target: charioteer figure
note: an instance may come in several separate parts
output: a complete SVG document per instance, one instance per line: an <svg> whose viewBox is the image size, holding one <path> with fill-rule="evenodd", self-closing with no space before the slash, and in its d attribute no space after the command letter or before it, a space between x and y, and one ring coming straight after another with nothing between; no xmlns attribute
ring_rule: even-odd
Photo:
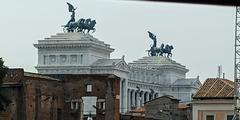
<svg viewBox="0 0 240 120"><path fill-rule="evenodd" d="M67 2L69 12L73 13L71 14L71 18L65 26L68 27L69 27L69 26L71 22L75 22L75 12L76 8L72 7L74 6L72 5L71 4Z"/></svg>

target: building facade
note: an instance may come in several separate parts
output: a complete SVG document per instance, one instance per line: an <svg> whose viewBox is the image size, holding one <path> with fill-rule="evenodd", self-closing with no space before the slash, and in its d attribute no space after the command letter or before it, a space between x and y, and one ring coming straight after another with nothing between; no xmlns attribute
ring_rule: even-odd
<svg viewBox="0 0 240 120"><path fill-rule="evenodd" d="M7 109L4 111L0 111L0 119L3 120L87 120L88 117L90 117L94 120L119 120L120 118L119 110L120 92L120 78L112 74L107 74L95 75L91 74L71 75L67 74L61 75L50 75L46 76L39 74L26 72L22 69L10 69L7 74L1 87L0 95L7 99L9 101L9 105L5 107Z"/></svg>
<svg viewBox="0 0 240 120"><path fill-rule="evenodd" d="M6 111L2 111L0 112L0 116L1 120L61 120L61 115L63 112L63 106L64 102L63 97L63 91L62 86L59 80L57 79L46 76L44 76L37 74L22 71L24 70L22 69L10 69L8 73L5 77L2 85L1 88L0 94L10 101L10 103L8 107L6 107Z"/></svg>
<svg viewBox="0 0 240 120"><path fill-rule="evenodd" d="M179 111L178 109L178 105L180 100L173 97L174 96L164 95L166 96L162 96L153 100L149 101L145 103L145 116L150 117L152 117L157 120L181 120L180 117Z"/></svg>
<svg viewBox="0 0 240 120"><path fill-rule="evenodd" d="M186 78L186 74L189 70L184 66L171 59L161 56L154 56L144 57L130 63L125 63L124 57L117 59L111 59L109 54L115 50L109 46L111 45L105 43L90 35L79 32L68 33L59 33L43 40L39 40L37 44L33 44L38 50L38 63L36 67L38 73L45 74L109 74L113 74L121 78L120 85L120 110L123 114L128 111L137 106L142 106L144 102L148 101L162 95L172 95L183 101L190 102L192 94L196 92L201 85L200 81L197 77L192 79Z"/></svg>
<svg viewBox="0 0 240 120"><path fill-rule="evenodd" d="M86 116L90 116L95 120L119 120L120 118L119 110L120 92L120 88L119 82L120 84L120 78L114 75L110 74L100 74L102 75L96 74L66 74L58 75L60 74L56 75L49 75L52 77L60 79L63 83L64 97L64 115L63 120L79 120L80 117L81 119L80 120L86 120ZM76 114L74 115L71 114Z"/></svg>
<svg viewBox="0 0 240 120"><path fill-rule="evenodd" d="M192 102L193 109L192 107L193 113L192 111L193 120L232 120L233 116L234 104L234 82L226 79L218 78L210 78L205 81L203 85L200 89L193 97L193 104Z"/></svg>

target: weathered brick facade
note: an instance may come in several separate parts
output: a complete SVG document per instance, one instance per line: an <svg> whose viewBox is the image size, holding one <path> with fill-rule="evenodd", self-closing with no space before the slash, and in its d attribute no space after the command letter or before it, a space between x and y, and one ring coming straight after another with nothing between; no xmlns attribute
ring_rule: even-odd
<svg viewBox="0 0 240 120"><path fill-rule="evenodd" d="M4 83L0 91L2 95L7 96L5 97L12 101L11 102L10 106L8 107L7 111L3 112L3 113L8 115L11 119L12 120L57 120L58 112L59 109L63 109L63 92L62 85L61 81L60 81L56 79L36 74L24 72L23 69L10 69L4 80Z"/></svg>
<svg viewBox="0 0 240 120"><path fill-rule="evenodd" d="M94 120L119 120L119 98L120 90L119 86L120 78L114 75L106 74L100 74L102 75L96 74L92 74L90 75L50 75L53 77L57 77L63 81L63 87L65 95L66 100L79 100L83 97L89 96L93 96L97 97L96 112L96 117L94 117ZM72 120L78 120L80 119L75 119L80 117L81 110L80 112L78 112L73 110L69 104L65 103L64 116L65 119ZM99 105L101 101L99 100L103 100L105 101L105 105L104 109L101 109L101 105L100 107ZM89 85L93 86L91 92L87 92L87 86ZM68 114L70 112L73 114Z"/></svg>
<svg viewBox="0 0 240 120"><path fill-rule="evenodd" d="M119 94L120 90L119 86L120 78L114 75L107 74L95 75L48 75L52 77L50 77L37 74L24 72L24 69L10 69L4 80L4 83L1 87L0 93L7 98L11 100L11 104L6 111L0 112L0 118L8 120L82 120L87 118L83 114L83 104L82 97L93 96L97 98L97 102L95 107L96 111L96 115L94 115L94 120L119 120ZM87 91L87 86L91 84L91 92Z"/></svg>
<svg viewBox="0 0 240 120"><path fill-rule="evenodd" d="M174 97L169 95L165 95L152 100L145 103L144 102L145 111L146 109L145 116L149 117L153 117L154 119L163 120L183 120L185 119L180 119L179 111L178 109L178 105L180 100Z"/></svg>

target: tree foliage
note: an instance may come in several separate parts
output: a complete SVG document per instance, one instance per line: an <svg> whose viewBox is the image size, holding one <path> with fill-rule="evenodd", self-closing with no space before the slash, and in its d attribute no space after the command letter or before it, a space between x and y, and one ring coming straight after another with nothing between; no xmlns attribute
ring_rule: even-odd
<svg viewBox="0 0 240 120"><path fill-rule="evenodd" d="M8 69L9 68L4 65L4 62L2 58L0 58L0 84L2 84L3 80L3 79L5 76L7 72Z"/></svg>
<svg viewBox="0 0 240 120"><path fill-rule="evenodd" d="M8 69L9 68L5 66L4 63L3 59L1 57L0 60L0 111L4 111L7 106L12 102L6 98L6 97L1 94L2 90L1 92L2 89L1 86L3 82L3 80L6 74L7 74Z"/></svg>

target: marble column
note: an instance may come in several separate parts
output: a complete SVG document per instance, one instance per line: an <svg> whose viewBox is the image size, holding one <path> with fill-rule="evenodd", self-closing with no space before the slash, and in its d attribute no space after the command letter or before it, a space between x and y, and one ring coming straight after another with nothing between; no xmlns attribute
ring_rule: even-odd
<svg viewBox="0 0 240 120"><path fill-rule="evenodd" d="M127 112L127 99L128 101L127 94L127 82L125 78L123 78L122 81L122 111L123 113Z"/></svg>
<svg viewBox="0 0 240 120"><path fill-rule="evenodd" d="M149 94L150 93L146 92L146 101L145 102L149 101Z"/></svg>
<svg viewBox="0 0 240 120"><path fill-rule="evenodd" d="M145 90L143 94L144 96L143 102L145 103L147 100L146 94L147 94Z"/></svg>
<svg viewBox="0 0 240 120"><path fill-rule="evenodd" d="M122 113L122 106L123 108L122 103L123 99L122 92L123 91L122 88L122 77L120 80L120 102L119 100L120 104L119 107L120 111L119 109L120 113Z"/></svg>
<svg viewBox="0 0 240 120"><path fill-rule="evenodd" d="M135 107L136 106L135 101L135 90L132 90L132 106Z"/></svg>
<svg viewBox="0 0 240 120"><path fill-rule="evenodd" d="M140 96L141 94L141 106L144 106L144 92L142 90Z"/></svg>
<svg viewBox="0 0 240 120"><path fill-rule="evenodd" d="M136 98L137 101L135 102L137 103L136 106L139 107L140 107L140 102L141 100L140 95L140 91L137 91L136 94L137 95Z"/></svg>
<svg viewBox="0 0 240 120"><path fill-rule="evenodd" d="M129 100L129 107L131 111L131 109L133 100L132 99L132 91L133 90L129 89L129 94L130 94L129 98L130 102Z"/></svg>
<svg viewBox="0 0 240 120"><path fill-rule="evenodd" d="M128 89L128 93L127 100L128 98L127 105L128 111L132 110L131 109L131 93L130 89Z"/></svg>
<svg viewBox="0 0 240 120"><path fill-rule="evenodd" d="M155 94L151 93L149 95L149 100L152 100L153 99L153 95Z"/></svg>
<svg viewBox="0 0 240 120"><path fill-rule="evenodd" d="M158 98L158 93L155 93L154 97L155 98L153 99Z"/></svg>

